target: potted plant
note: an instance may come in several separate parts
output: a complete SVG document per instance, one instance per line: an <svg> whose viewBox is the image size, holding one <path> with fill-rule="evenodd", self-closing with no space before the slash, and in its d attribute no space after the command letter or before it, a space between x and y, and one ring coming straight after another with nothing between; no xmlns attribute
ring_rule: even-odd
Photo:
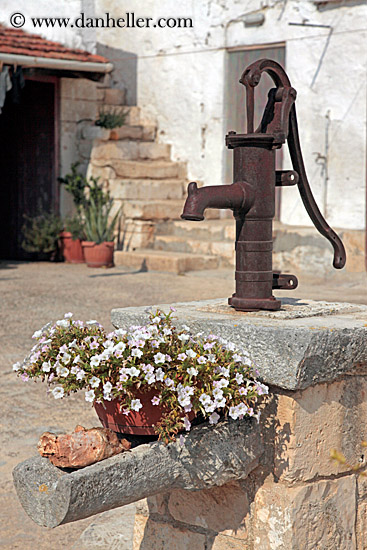
<svg viewBox="0 0 367 550"><path fill-rule="evenodd" d="M69 263L85 263L84 253L81 242L85 237L85 232L83 220L77 215L65 219L63 232L62 230L60 234L61 250L65 261Z"/></svg>
<svg viewBox="0 0 367 550"><path fill-rule="evenodd" d="M37 377L47 382L52 396L57 400L77 391L84 391L86 401L93 403L103 425L121 433L155 434L166 442L171 441L180 430L190 431L192 419L200 415L214 425L222 416L234 419L256 416L254 409L259 396L268 392L268 387L256 380L254 367L247 352L237 352L234 345L214 335L203 337L193 335L188 327L176 328L172 320L172 312L166 314L159 310L151 315L149 321L145 326L133 326L128 330L119 329L107 334L99 323L93 320L86 323L72 320L72 313L66 314L64 318L34 333L35 345L22 364L16 363L13 368L24 382Z"/></svg>
<svg viewBox="0 0 367 550"><path fill-rule="evenodd" d="M32 253L37 260L49 260L54 261L58 259L59 245L59 238L62 227L62 222L60 217L51 212L40 212L34 216L24 216L25 221L22 230L24 237L22 244L22 248L27 252Z"/></svg>

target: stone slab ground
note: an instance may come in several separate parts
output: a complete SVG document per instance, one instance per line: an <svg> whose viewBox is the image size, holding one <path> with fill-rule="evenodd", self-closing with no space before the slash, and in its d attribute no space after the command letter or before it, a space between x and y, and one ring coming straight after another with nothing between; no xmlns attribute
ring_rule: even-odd
<svg viewBox="0 0 367 550"><path fill-rule="evenodd" d="M0 446L1 450L0 463L1 480L0 491L0 548L6 550L20 549L24 550L47 549L58 550L72 548L95 550L103 548L98 529L98 516L50 530L37 526L28 518L17 500L10 473L16 464L34 455L38 438L43 431L71 431L79 422L87 427L97 426L98 422L93 412L81 397L75 396L63 402L51 400L46 396L44 387L39 383L23 384L11 371L11 364L24 356L32 344L30 337L34 331L51 319L58 320L66 311L72 311L77 318L86 319L95 318L110 328L110 312L112 308L224 297L230 296L233 291L233 271L205 272L180 276L168 273L134 272L120 267L109 270L89 269L82 265L70 265L42 263L0 263L1 315L0 319L1 353L0 363L2 382L0 397L1 425ZM304 279L299 274L300 286L291 296L296 297L350 302L367 304L367 279L365 274L344 276L342 272L327 281ZM110 547L129 550L129 540L121 540L121 544ZM89 540L83 533L89 525ZM107 520L106 529L110 528L112 520Z"/></svg>

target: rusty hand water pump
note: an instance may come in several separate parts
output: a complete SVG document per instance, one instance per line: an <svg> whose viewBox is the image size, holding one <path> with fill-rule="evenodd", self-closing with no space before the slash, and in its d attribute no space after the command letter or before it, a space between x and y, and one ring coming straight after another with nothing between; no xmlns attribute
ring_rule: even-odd
<svg viewBox="0 0 367 550"><path fill-rule="evenodd" d="M198 188L196 182L191 182L188 187L188 195L182 215L182 219L199 221L204 219L205 208L229 208L233 211L236 222L236 291L228 301L238 311L279 310L282 303L271 294L273 289L296 289L298 282L294 275L273 273L272 264L272 222L275 212L275 186L283 186L298 185L302 200L307 211L318 231L330 241L334 250L334 267L340 269L345 265L346 257L344 246L337 234L331 229L323 217L314 199L307 178L300 147L295 106L296 90L292 88L287 75L282 67L272 60L262 59L250 65L241 76L240 83L246 87L247 118L247 133L242 135L230 131L226 137L226 145L233 150L233 184ZM259 127L254 131L254 89L258 84L264 71L268 73L277 87L269 90L268 99ZM294 170L279 171L275 170L275 153L287 139L291 159Z"/></svg>

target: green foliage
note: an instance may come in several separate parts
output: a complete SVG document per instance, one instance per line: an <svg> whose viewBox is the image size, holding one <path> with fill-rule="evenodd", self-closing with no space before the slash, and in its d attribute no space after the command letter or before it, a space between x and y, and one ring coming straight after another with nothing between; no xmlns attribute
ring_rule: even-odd
<svg viewBox="0 0 367 550"><path fill-rule="evenodd" d="M113 200L111 199L107 202L95 200L91 195L88 202L88 207L84 209L85 227L86 240L95 242L97 244L104 242L111 242L114 236L114 232L119 214L119 210L111 220L109 220L111 210L113 206Z"/></svg>
<svg viewBox="0 0 367 550"><path fill-rule="evenodd" d="M58 247L58 239L63 227L63 223L60 217L50 212L41 212L34 216L24 216L25 222L22 228L24 239L22 243L22 247L25 251L33 253L51 253L57 251Z"/></svg>
<svg viewBox="0 0 367 550"><path fill-rule="evenodd" d="M88 187L88 181L86 177L81 174L78 170L79 163L77 162L72 164L71 169L71 173L66 175L64 178L59 178L59 182L65 186L66 191L70 193L72 196L74 204L78 213L80 213L81 208L85 202L85 192Z"/></svg>
<svg viewBox="0 0 367 550"><path fill-rule="evenodd" d="M108 129L112 129L123 126L125 124L127 116L129 112L129 109L121 110L121 108L113 111L100 110L98 119L95 121L95 125L104 128Z"/></svg>
<svg viewBox="0 0 367 550"><path fill-rule="evenodd" d="M64 230L71 233L72 237L74 241L78 239L85 240L85 224L83 219L78 215L70 217L66 218L64 222Z"/></svg>

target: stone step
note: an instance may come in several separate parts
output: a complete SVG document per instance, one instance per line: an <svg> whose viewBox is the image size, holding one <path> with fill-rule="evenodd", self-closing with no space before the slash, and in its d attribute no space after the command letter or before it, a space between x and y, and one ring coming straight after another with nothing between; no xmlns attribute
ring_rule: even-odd
<svg viewBox="0 0 367 550"><path fill-rule="evenodd" d="M131 139L145 141L154 141L156 134L157 128L153 125L124 125L120 127L110 130L109 139L114 140L120 140Z"/></svg>
<svg viewBox="0 0 367 550"><path fill-rule="evenodd" d="M119 114L121 113L125 114L125 124L133 126L139 125L141 122L140 118L141 116L141 112L140 107L136 106L119 106L113 105L103 104L100 109L102 112Z"/></svg>
<svg viewBox="0 0 367 550"><path fill-rule="evenodd" d="M102 100L104 104L108 105L121 106L125 104L126 94L126 90L124 89L110 88L105 88L104 91L103 100Z"/></svg>
<svg viewBox="0 0 367 550"><path fill-rule="evenodd" d="M143 249L131 252L115 251L114 258L115 265L121 266L132 267L143 270L162 271L166 271L179 274L191 271L210 269L215 269L219 266L218 258L213 256L168 252L164 252L148 249Z"/></svg>
<svg viewBox="0 0 367 550"><path fill-rule="evenodd" d="M124 217L134 219L161 221L166 220L180 220L184 205L186 199L180 200L128 200L122 201L123 213ZM214 219L219 217L219 210L211 209L207 211L209 216ZM116 204L120 201L116 200Z"/></svg>
<svg viewBox="0 0 367 550"><path fill-rule="evenodd" d="M163 235L157 235L154 240L154 250L209 255L218 257L229 266L234 265L235 257L235 245L234 241L215 241L195 239L188 239L184 237L169 236ZM222 267L226 267L223 264Z"/></svg>
<svg viewBox="0 0 367 550"><path fill-rule="evenodd" d="M186 197L187 181L178 179L166 180L132 179L112 179L107 183L112 196L116 199L125 200L181 200Z"/></svg>
<svg viewBox="0 0 367 550"><path fill-rule="evenodd" d="M104 160L108 161L121 160L140 160L144 159L153 160L169 160L170 156L171 146L168 144L164 144L152 142L145 142L129 140L107 141L97 139L94 142L91 156L92 160Z"/></svg>
<svg viewBox="0 0 367 550"><path fill-rule="evenodd" d="M138 161L119 160L115 160L112 162L108 159L92 159L92 163L97 166L113 166L116 174L121 178L144 179L144 178L151 179L181 179L186 178L186 164L184 163L173 162L158 160L142 160Z"/></svg>
<svg viewBox="0 0 367 550"><path fill-rule="evenodd" d="M210 219L210 214L213 210L208 208L205 212L206 219L200 222L183 220L172 221L171 223L158 224L156 228L156 235L169 235L178 237L182 237L185 239L195 239L217 241L228 241L233 243L235 240L235 222L233 217L226 219L222 219L223 214L223 210L215 212L220 212L220 219Z"/></svg>

